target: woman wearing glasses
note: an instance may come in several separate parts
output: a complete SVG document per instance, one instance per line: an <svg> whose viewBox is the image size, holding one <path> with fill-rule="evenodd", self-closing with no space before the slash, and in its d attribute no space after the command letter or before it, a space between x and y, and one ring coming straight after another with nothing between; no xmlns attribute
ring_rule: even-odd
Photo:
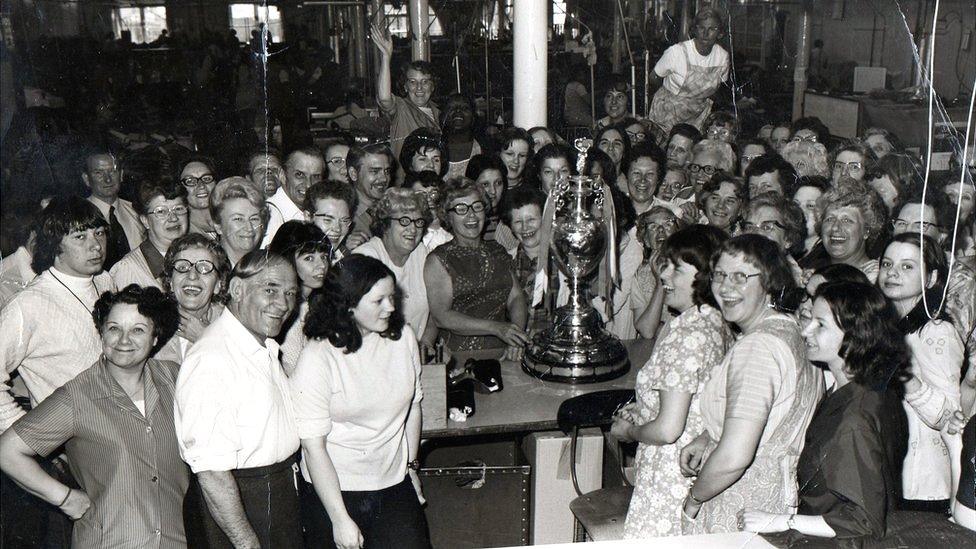
<svg viewBox="0 0 976 549"><path fill-rule="evenodd" d="M269 217L269 211L263 195L248 179L234 176L220 181L214 188L211 199L211 213L220 244L230 261L232 267L246 254L258 248L264 234Z"/></svg>
<svg viewBox="0 0 976 549"><path fill-rule="evenodd" d="M805 214L795 202L779 194L767 192L752 199L746 206L741 227L743 233L759 234L775 242L786 256L797 283L801 284L802 270L794 258L803 253L806 236Z"/></svg>
<svg viewBox="0 0 976 549"><path fill-rule="evenodd" d="M835 186L842 178L862 181L866 174L874 170L877 160L872 150L860 141L856 140L849 140L832 151L830 161L832 169L832 182Z"/></svg>
<svg viewBox="0 0 976 549"><path fill-rule="evenodd" d="M180 162L176 171L176 179L187 189L187 204L189 208L189 227L188 232L193 233L203 234L215 240L218 238L211 215L210 206L210 198L217 180L215 173L214 163L211 158L200 155L192 155Z"/></svg>
<svg viewBox="0 0 976 549"><path fill-rule="evenodd" d="M203 235L190 233L175 240L170 246L165 258L162 276L162 288L176 300L181 321L177 331L156 354L154 358L181 363L190 345L195 342L205 328L223 312L226 299L227 281L231 268L226 256L220 245Z"/></svg>
<svg viewBox="0 0 976 549"><path fill-rule="evenodd" d="M164 257L173 241L187 233L188 227L188 210L186 202L186 189L181 185L170 180L157 183L144 182L139 186L133 205L139 215L140 222L147 228L147 236L139 247L131 251L113 266L110 272L118 287L124 287L134 283L143 286L162 287L161 280L164 267Z"/></svg>
<svg viewBox="0 0 976 549"><path fill-rule="evenodd" d="M374 207L374 221L371 230L374 236L351 252L371 257L380 261L393 272L402 297L401 310L406 321L418 339L426 344L435 342L436 330L431 319L424 276L424 266L427 260L428 248L422 243L426 227L430 224L432 217L425 194L402 188L389 188Z"/></svg>
<svg viewBox="0 0 976 549"><path fill-rule="evenodd" d="M500 245L482 238L488 206L487 200L480 186L468 179L451 180L445 184L438 213L444 227L453 233L454 239L432 251L426 262L424 274L431 314L444 335L444 339L451 351L467 351L492 348L505 348L504 359L520 359L528 337L526 332L527 312L525 297L514 275L512 259Z"/></svg>
<svg viewBox="0 0 976 549"><path fill-rule="evenodd" d="M316 183L309 188L305 196L304 210L314 224L323 231L330 242L332 253L332 263L336 262L344 256L344 243L353 224L353 214L356 210L358 199L356 193L349 184L338 181L327 180Z"/></svg>
<svg viewBox="0 0 976 549"><path fill-rule="evenodd" d="M705 183L710 180L715 173L720 170L730 173L734 173L735 161L735 154L730 144L712 139L704 139L693 145L691 161L687 164L686 169L694 185L696 194L701 191Z"/></svg>
<svg viewBox="0 0 976 549"><path fill-rule="evenodd" d="M738 531L738 515L745 507L772 513L787 513L797 503L797 487L794 474L805 430L824 391L823 376L807 361L806 348L796 321L790 313L796 310L803 292L796 284L785 255L773 241L757 235L748 234L735 237L726 242L712 261L711 292L725 320L736 326L742 334L718 365L713 368L699 399L705 430L680 452L680 467L686 476L698 476L688 491L684 505L684 533L716 533Z"/></svg>

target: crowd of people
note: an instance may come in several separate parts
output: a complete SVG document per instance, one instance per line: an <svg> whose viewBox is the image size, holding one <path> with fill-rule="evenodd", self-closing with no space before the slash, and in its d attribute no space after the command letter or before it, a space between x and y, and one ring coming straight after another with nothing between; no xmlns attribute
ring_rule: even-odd
<svg viewBox="0 0 976 549"><path fill-rule="evenodd" d="M505 129L492 137L481 135L471 100L454 93L435 106L436 86L429 64L412 62L395 85L390 75L390 39L374 28L381 59L376 101L390 122L389 141L362 144L342 137L280 153L266 144L237 159L184 154L159 176L141 180L121 199L124 166L110 149L88 149L78 174L89 196L55 194L39 204L20 247L4 260L0 280L0 466L3 470L3 537L33 546L139 547L429 547L419 475L422 355L442 344L452 353L493 349L502 359L520 361L531 336L548 325L550 307L535 296L547 195L568 175L599 177L612 189L621 280L608 299L607 329L622 339L653 339L654 351L636 376L636 401L618 413L610 433L637 444L635 490L625 525L631 538L743 530L846 539L883 538L893 510L938 511L976 530L973 465L976 400L976 218L971 167L936 174L886 130L868 129L861 138L836 142L820 120L775 121L746 136L732 113L712 109L708 98L725 78L719 14L703 9L696 20L696 37L669 50L655 71L660 84L648 121L625 117L627 96L611 82L588 149L546 127ZM550 268L550 287L560 287L559 273Z"/></svg>

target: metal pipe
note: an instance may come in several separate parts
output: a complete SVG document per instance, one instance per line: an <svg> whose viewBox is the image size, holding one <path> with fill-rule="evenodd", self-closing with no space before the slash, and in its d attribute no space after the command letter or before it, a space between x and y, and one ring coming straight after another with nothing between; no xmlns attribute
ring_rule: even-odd
<svg viewBox="0 0 976 549"><path fill-rule="evenodd" d="M798 36L796 64L794 70L794 87L792 117L795 121L802 116L804 97L807 85L807 71L809 64L810 51L811 17L812 7L809 0L803 3L803 9Z"/></svg>
<svg viewBox="0 0 976 549"><path fill-rule="evenodd" d="M351 8L352 12L352 27L354 58L355 68L357 77L364 77L366 73L366 65L365 26L365 19L362 5L357 5Z"/></svg>
<svg viewBox="0 0 976 549"><path fill-rule="evenodd" d="M425 61L430 61L429 24L430 26L428 0L410 0L408 4L408 10L410 23L411 45L412 60L416 61L420 60Z"/></svg>
<svg viewBox="0 0 976 549"><path fill-rule="evenodd" d="M547 58L548 40L546 24L547 18L548 0L520 0L513 5L513 27L513 58L514 74L513 89L514 111L513 122L515 126L526 128L547 125Z"/></svg>
<svg viewBox="0 0 976 549"><path fill-rule="evenodd" d="M622 49L622 27L623 23L620 10L615 5L614 9L611 58L612 64L612 72L615 74L620 74ZM616 4L618 0L608 0Z"/></svg>

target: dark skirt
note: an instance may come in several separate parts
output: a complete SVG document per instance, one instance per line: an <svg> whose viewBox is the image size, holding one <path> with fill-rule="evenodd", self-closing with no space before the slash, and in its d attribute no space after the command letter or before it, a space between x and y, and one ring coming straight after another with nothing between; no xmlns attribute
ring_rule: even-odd
<svg viewBox="0 0 976 549"><path fill-rule="evenodd" d="M301 547L302 535L298 499L293 468L294 457L276 464L261 467L233 470L247 519L258 537L261 547L267 549ZM205 502L198 480L193 475L184 503L184 518L188 547L195 548L224 548L233 549L233 545L212 516Z"/></svg>

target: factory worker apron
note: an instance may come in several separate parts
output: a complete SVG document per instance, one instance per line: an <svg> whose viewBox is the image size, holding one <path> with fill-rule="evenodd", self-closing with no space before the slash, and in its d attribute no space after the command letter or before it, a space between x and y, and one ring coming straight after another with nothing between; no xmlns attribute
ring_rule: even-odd
<svg viewBox="0 0 976 549"><path fill-rule="evenodd" d="M687 52L687 46L682 45L680 48L686 63L686 76L678 94L671 93L664 85L655 93L648 118L657 124L666 135L674 125L681 123L690 124L701 130L705 119L711 112L712 101L710 97L718 88L728 67L724 65L709 67L699 66L691 64Z"/></svg>

